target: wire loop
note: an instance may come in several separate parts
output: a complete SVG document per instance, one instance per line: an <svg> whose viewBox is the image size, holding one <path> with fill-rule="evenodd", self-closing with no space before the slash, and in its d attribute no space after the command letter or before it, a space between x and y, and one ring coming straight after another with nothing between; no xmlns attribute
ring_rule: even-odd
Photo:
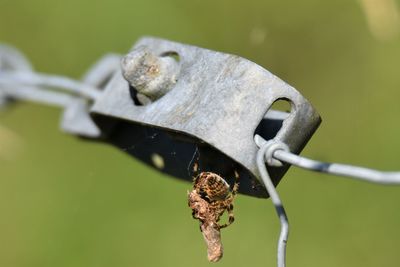
<svg viewBox="0 0 400 267"><path fill-rule="evenodd" d="M277 258L277 267L284 267L286 259L286 247L289 230L289 225L287 216L282 203L269 175L266 166L274 166L274 160L292 165L313 171L336 175L349 177L370 182L382 184L400 184L400 172L384 172L357 166L333 163L329 163L313 160L296 155L290 152L287 145L272 139L267 141L258 135L255 135L254 139L259 148L257 156L257 166L262 180L268 192L277 212L281 226L280 236L278 241Z"/></svg>
<svg viewBox="0 0 400 267"><path fill-rule="evenodd" d="M288 238L289 232L289 224L287 216L281 200L269 175L267 169L265 165L265 159L267 152L272 153L277 150L281 150L283 146L275 141L271 140L270 142L264 142L261 146L257 154L257 164L262 180L271 199L274 205L281 224L281 229L279 238L278 242L277 261L277 267L286 267L286 246Z"/></svg>

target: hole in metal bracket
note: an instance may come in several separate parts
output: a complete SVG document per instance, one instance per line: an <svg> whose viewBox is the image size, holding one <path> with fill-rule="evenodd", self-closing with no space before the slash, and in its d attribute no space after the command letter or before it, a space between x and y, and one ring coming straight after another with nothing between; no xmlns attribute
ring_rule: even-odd
<svg viewBox="0 0 400 267"><path fill-rule="evenodd" d="M270 140L275 138L282 127L284 122L289 116L293 111L293 107L292 102L288 99L284 98L280 98L275 101L268 110L264 118L257 127L254 133L259 135L266 140ZM289 168L288 164L280 167L269 167L268 172L272 179L275 186L278 184L280 180Z"/></svg>
<svg viewBox="0 0 400 267"><path fill-rule="evenodd" d="M180 57L178 53L174 51L169 51L165 52L161 54L160 53L160 57L169 57L173 58L178 64L180 61Z"/></svg>
<svg viewBox="0 0 400 267"><path fill-rule="evenodd" d="M266 140L273 139L281 128L285 119L290 115L292 108L290 100L286 99L279 99L275 101L267 112L264 118L257 127L254 134L258 134Z"/></svg>
<svg viewBox="0 0 400 267"><path fill-rule="evenodd" d="M129 85L129 91L131 98L136 106L143 106L144 104L140 102L138 98L138 94L137 90L133 86Z"/></svg>

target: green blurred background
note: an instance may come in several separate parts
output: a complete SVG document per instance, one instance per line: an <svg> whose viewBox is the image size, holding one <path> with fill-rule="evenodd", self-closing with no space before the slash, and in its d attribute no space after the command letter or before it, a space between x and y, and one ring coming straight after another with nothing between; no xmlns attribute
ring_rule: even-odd
<svg viewBox="0 0 400 267"><path fill-rule="evenodd" d="M400 50L398 1L390 0L285 1L267 0L126 1L120 0L108 1L0 0L0 41L14 45L23 51L39 71L79 78L96 59L109 52L125 53L140 36L152 35L239 55L258 63L295 87L310 100L323 117L323 123L302 154L310 157L359 164L386 170L400 169L399 157L400 143ZM205 247L196 221L192 220L185 196L190 184L166 177L110 146L83 141L58 131L61 110L27 103L16 105L0 113L0 266L9 267L38 266L92 267L111 266L208 266ZM290 218L291 232L288 248L288 266L400 266L400 187L381 186L313 173L292 168L278 187ZM269 201L239 195L236 202L236 223L222 232L225 254L218 266L274 266L279 225L273 207Z"/></svg>

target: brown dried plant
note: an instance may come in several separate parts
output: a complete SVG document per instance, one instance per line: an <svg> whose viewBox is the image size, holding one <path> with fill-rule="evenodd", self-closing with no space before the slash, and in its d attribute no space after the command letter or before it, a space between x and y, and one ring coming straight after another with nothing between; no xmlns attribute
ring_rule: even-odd
<svg viewBox="0 0 400 267"><path fill-rule="evenodd" d="M239 176L235 170L235 183L231 191L229 185L221 176L211 172L202 172L194 178L193 189L192 191L188 193L188 204L192 211L193 218L200 220L200 229L207 245L208 260L212 262L217 262L223 257L223 247L221 241L221 237L220 230L230 225L234 221L233 206L233 202L238 190L239 184L238 182ZM228 222L221 225L219 223L221 217L226 210L228 213ZM194 164L194 171L197 172L197 164Z"/></svg>

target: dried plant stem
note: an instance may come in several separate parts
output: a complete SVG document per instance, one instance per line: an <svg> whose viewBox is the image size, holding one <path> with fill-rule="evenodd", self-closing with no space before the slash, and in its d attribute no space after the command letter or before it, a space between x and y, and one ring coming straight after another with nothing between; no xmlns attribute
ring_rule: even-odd
<svg viewBox="0 0 400 267"><path fill-rule="evenodd" d="M200 227L205 241L207 245L208 260L211 262L216 262L220 260L222 258L223 254L223 248L221 240L220 228L219 228L218 224L213 223L209 224L202 223Z"/></svg>
<svg viewBox="0 0 400 267"><path fill-rule="evenodd" d="M194 190L188 194L189 200L189 207L192 209L194 218L200 220L200 228L202 232L205 241L207 245L208 260L211 262L217 262L222 258L223 254L223 248L221 240L220 227L217 222L216 218L216 214L210 210L209 203L205 200Z"/></svg>

